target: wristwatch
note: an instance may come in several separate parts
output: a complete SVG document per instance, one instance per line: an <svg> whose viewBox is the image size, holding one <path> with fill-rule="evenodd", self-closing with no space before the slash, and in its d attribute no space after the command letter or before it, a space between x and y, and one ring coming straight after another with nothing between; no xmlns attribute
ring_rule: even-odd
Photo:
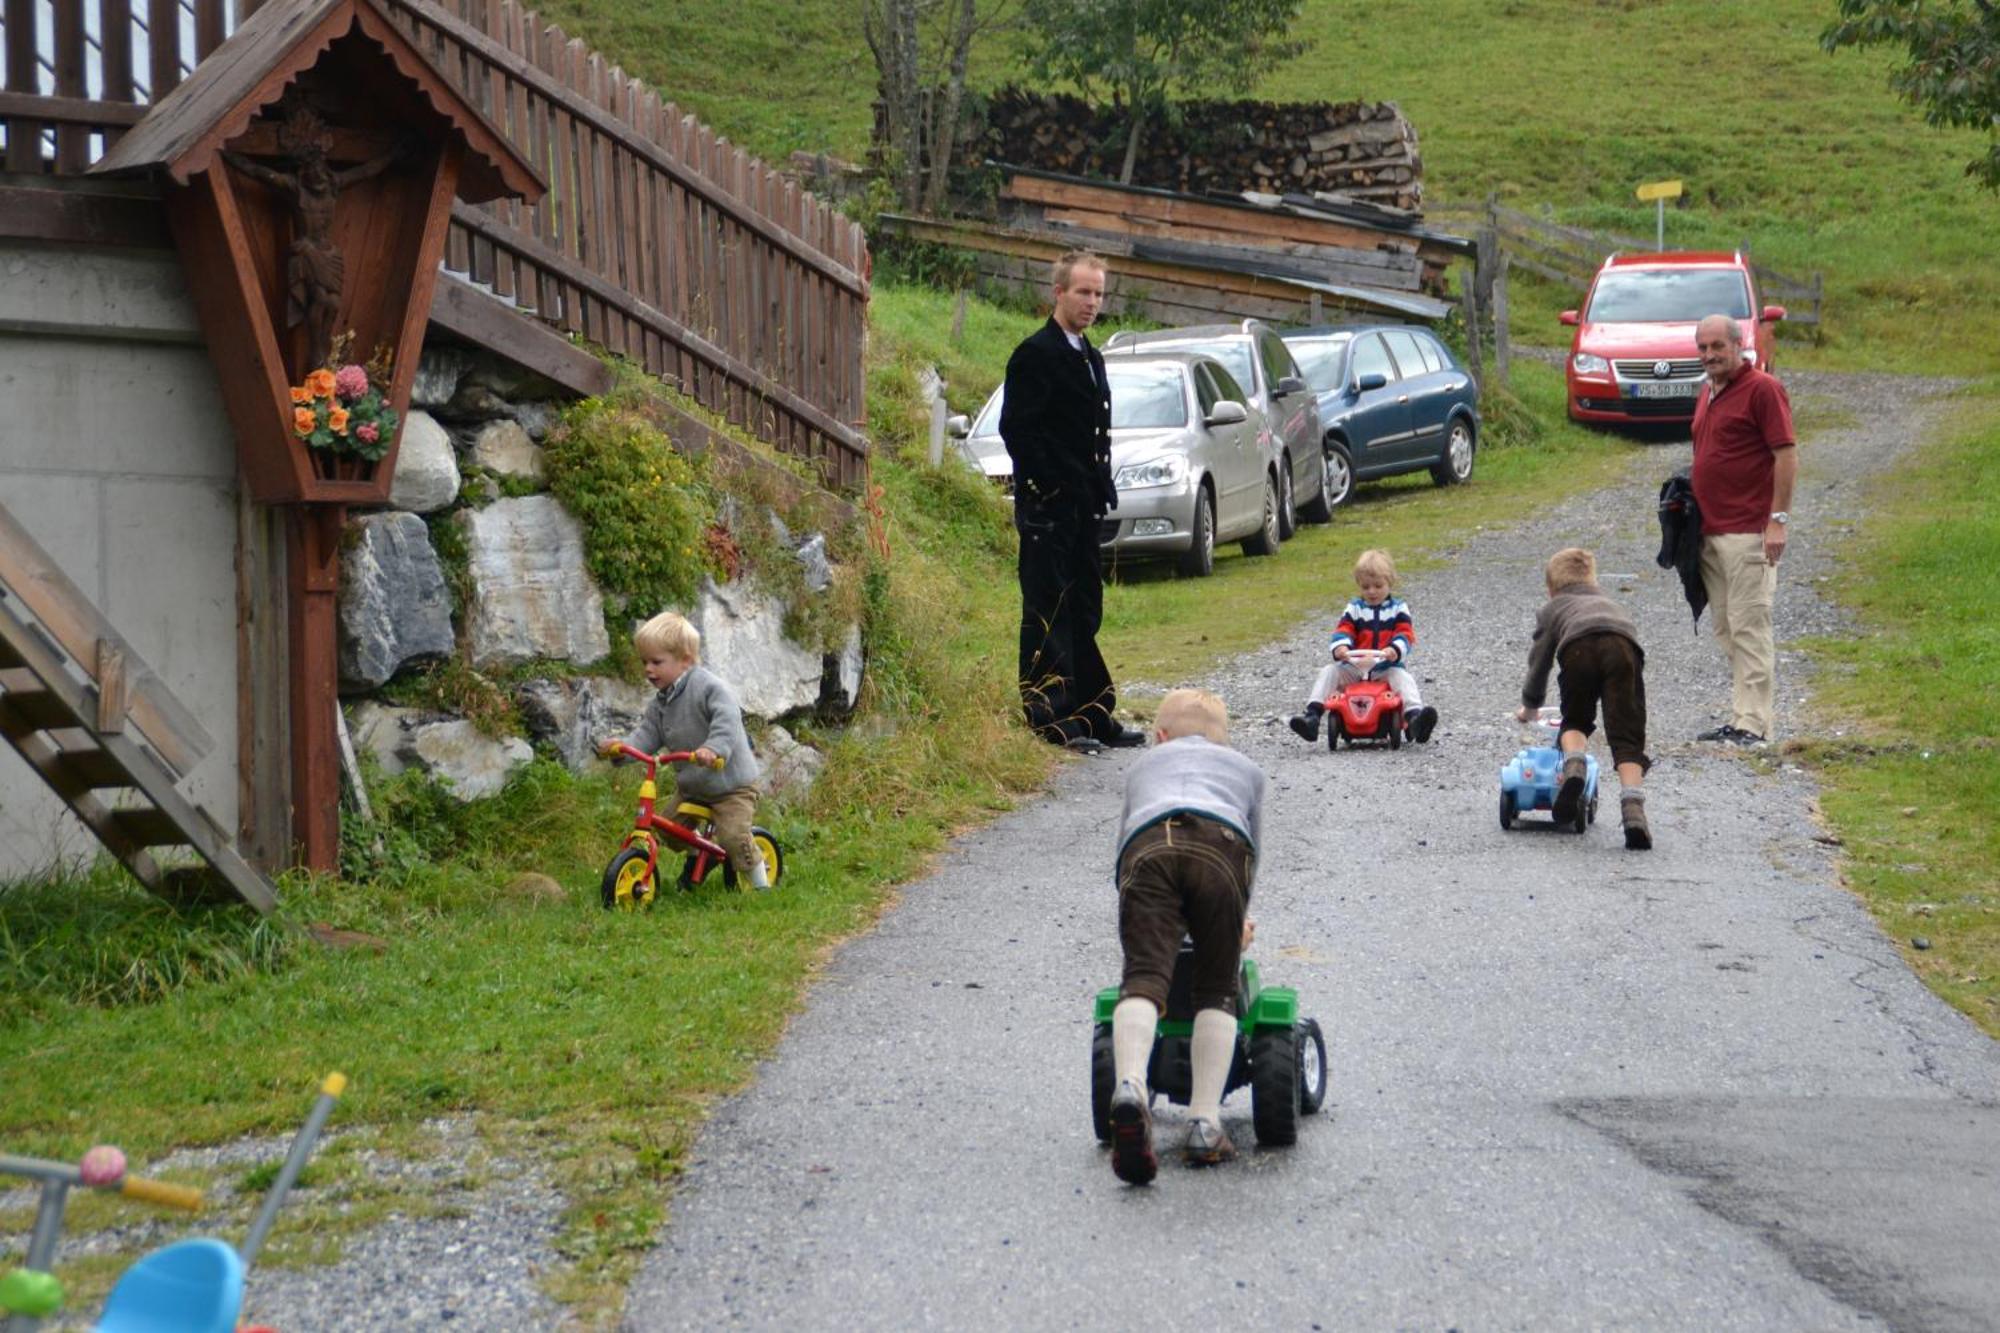
<svg viewBox="0 0 2000 1333"><path fill-rule="evenodd" d="M1784 511L1776 511L1771 514L1771 520L1782 526L1788 526L1789 518L1788 512Z"/></svg>

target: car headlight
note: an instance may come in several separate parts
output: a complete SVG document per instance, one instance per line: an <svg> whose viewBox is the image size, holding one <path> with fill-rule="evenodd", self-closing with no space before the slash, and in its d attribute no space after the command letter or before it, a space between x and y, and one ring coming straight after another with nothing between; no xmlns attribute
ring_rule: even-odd
<svg viewBox="0 0 2000 1333"><path fill-rule="evenodd" d="M1572 367L1576 373L1583 375L1603 375L1609 371L1609 363L1606 358L1586 353L1575 353L1572 358Z"/></svg>
<svg viewBox="0 0 2000 1333"><path fill-rule="evenodd" d="M1188 464L1185 455L1172 454L1144 462L1129 464L1117 470L1114 479L1115 488L1122 490L1171 485L1181 481L1188 475Z"/></svg>

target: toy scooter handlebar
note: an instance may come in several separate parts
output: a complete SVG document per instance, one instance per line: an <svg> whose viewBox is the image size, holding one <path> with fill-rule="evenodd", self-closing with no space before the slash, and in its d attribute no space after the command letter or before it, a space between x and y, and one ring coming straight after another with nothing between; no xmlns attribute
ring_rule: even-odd
<svg viewBox="0 0 2000 1333"><path fill-rule="evenodd" d="M614 742L602 747L601 753L621 755L645 765L650 775L661 763L668 764L695 761L695 751L669 751L654 755L622 742ZM719 771L725 767L726 761L720 756L716 756L713 762L707 766Z"/></svg>
<svg viewBox="0 0 2000 1333"><path fill-rule="evenodd" d="M126 1197L149 1203L199 1212L204 1206L204 1195L200 1189L139 1177L125 1176L120 1183L119 1192Z"/></svg>

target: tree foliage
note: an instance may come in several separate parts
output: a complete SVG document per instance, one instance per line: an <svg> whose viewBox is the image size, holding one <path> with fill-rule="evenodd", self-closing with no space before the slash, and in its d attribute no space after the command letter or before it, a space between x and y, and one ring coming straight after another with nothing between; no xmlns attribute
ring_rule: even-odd
<svg viewBox="0 0 2000 1333"><path fill-rule="evenodd" d="M1307 43L1286 36L1299 14L1302 0L1024 0L1022 15L1027 34L1026 62L1037 79L1067 81L1088 99L1109 100L1128 111L1131 127L1121 180L1129 182L1143 127L1150 117L1165 110L1170 92L1206 96L1247 93L1258 74L1305 51Z"/></svg>
<svg viewBox="0 0 2000 1333"><path fill-rule="evenodd" d="M2000 9L1990 0L1838 0L1839 20L1822 32L1821 43L1830 53L1844 47L1901 46L1909 60L1891 75L1891 86L1934 126L1985 129L1990 139L1986 153L1968 162L1966 171L1988 190L2000 191Z"/></svg>

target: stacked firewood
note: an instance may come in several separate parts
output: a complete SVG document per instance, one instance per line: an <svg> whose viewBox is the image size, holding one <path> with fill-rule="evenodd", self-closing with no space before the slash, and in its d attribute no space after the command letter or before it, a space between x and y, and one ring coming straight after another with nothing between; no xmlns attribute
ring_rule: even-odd
<svg viewBox="0 0 2000 1333"><path fill-rule="evenodd" d="M1422 184L1416 132L1393 102L1283 103L1236 101L1179 103L1174 124L1156 117L1143 133L1131 184L1192 192L1256 190L1273 193L1330 194L1408 210L1421 208ZM960 139L958 166L973 167L988 159L1064 174L1115 179L1123 165L1129 124L1121 110L1095 107L1072 96L1008 88L985 100L982 123L967 123Z"/></svg>

